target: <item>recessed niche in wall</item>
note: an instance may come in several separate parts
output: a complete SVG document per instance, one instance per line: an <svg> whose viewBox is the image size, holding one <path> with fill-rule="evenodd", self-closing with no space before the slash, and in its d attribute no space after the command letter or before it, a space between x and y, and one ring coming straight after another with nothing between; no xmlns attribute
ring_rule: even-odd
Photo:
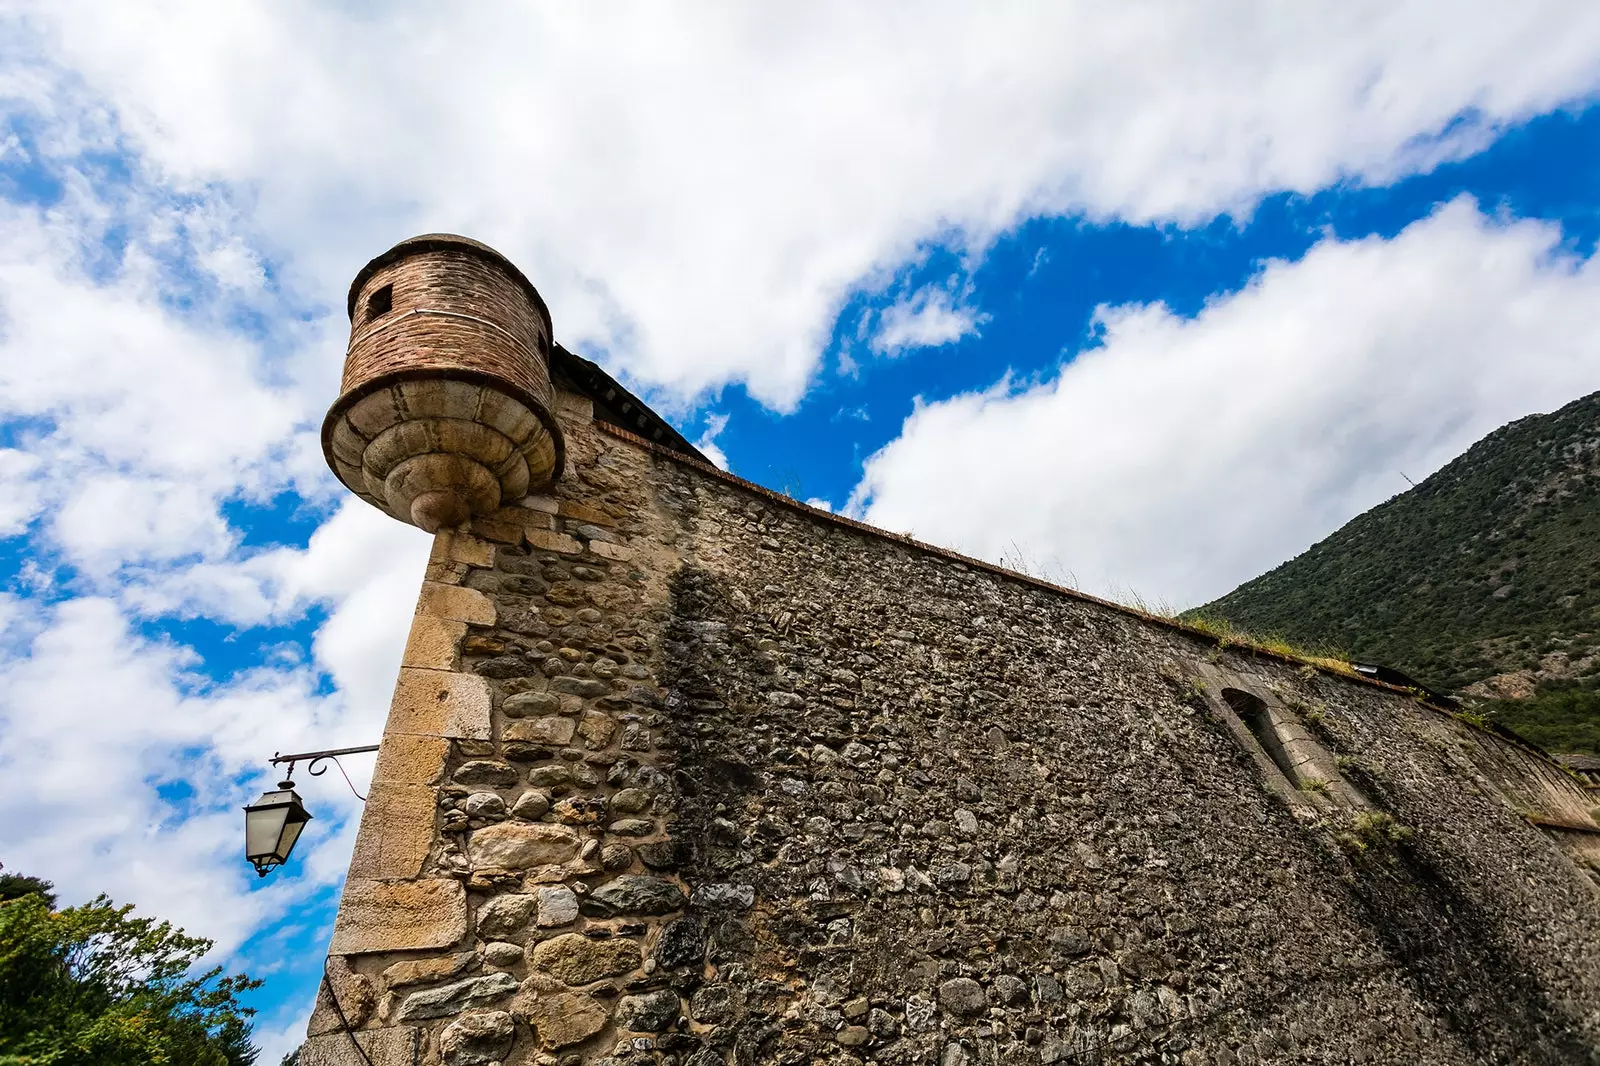
<svg viewBox="0 0 1600 1066"><path fill-rule="evenodd" d="M369 321L388 313L392 309L393 299L393 285L389 284L374 290L370 295L367 302L367 320Z"/></svg>
<svg viewBox="0 0 1600 1066"><path fill-rule="evenodd" d="M1294 769L1292 760L1266 703L1258 697L1236 688L1224 688L1221 696L1235 712L1287 780L1297 789L1301 787L1301 781Z"/></svg>

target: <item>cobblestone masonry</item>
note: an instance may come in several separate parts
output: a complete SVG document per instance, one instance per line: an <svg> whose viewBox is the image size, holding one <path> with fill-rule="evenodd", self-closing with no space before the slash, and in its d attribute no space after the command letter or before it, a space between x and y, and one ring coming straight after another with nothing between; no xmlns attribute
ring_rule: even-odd
<svg viewBox="0 0 1600 1066"><path fill-rule="evenodd" d="M331 949L330 981L367 1057L376 1065L796 1063L1573 1063L1595 1061L1600 1037L1600 911L1588 869L1600 837L1585 790L1537 755L1394 691L1209 643L1164 624L814 513L587 423L583 399L559 394L570 468L556 488L436 540ZM312 1020L303 1064L360 1063L325 996Z"/></svg>

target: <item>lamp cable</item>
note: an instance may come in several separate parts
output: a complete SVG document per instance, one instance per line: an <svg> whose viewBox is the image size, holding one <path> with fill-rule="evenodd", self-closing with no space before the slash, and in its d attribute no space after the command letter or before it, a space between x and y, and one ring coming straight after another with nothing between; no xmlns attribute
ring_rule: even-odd
<svg viewBox="0 0 1600 1066"><path fill-rule="evenodd" d="M366 1066L373 1066L371 1059L358 1041L354 1032L351 1028L339 1002L328 973L328 962L325 958L322 974L322 983L342 1029L348 1037L352 1046Z"/></svg>
<svg viewBox="0 0 1600 1066"><path fill-rule="evenodd" d="M320 776L325 772L325 768L318 765L326 761L331 761L341 774L350 790L359 799L364 802L368 798L356 789L337 756L328 755L316 758L308 765L308 772L313 776Z"/></svg>

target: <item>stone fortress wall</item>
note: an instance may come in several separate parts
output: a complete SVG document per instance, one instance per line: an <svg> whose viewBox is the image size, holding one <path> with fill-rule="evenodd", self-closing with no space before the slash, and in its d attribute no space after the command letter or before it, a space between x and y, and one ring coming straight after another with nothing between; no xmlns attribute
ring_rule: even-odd
<svg viewBox="0 0 1600 1066"><path fill-rule="evenodd" d="M556 393L568 468L550 490L436 537L331 947L329 974L301 1063L388 1066L793 1063L1573 1063L1595 1061L1600 1041L1600 908L1588 870L1600 838L1585 790L1546 759L1398 691L1205 640L1171 625L829 517L593 422L585 398Z"/></svg>

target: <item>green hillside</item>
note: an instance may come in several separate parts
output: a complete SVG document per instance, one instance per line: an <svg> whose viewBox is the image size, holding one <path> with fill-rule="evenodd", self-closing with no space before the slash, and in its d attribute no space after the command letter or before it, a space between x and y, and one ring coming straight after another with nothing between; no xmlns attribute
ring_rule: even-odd
<svg viewBox="0 0 1600 1066"><path fill-rule="evenodd" d="M1564 724L1561 736L1546 736L1560 750L1593 750L1600 733L1589 736L1590 711L1600 712L1600 424L1600 392L1548 414L1521 419L1497 430L1417 487L1363 514L1308 551L1191 614L1225 619L1241 629L1396 667L1438 690L1535 698L1488 708L1537 741L1545 704Z"/></svg>

